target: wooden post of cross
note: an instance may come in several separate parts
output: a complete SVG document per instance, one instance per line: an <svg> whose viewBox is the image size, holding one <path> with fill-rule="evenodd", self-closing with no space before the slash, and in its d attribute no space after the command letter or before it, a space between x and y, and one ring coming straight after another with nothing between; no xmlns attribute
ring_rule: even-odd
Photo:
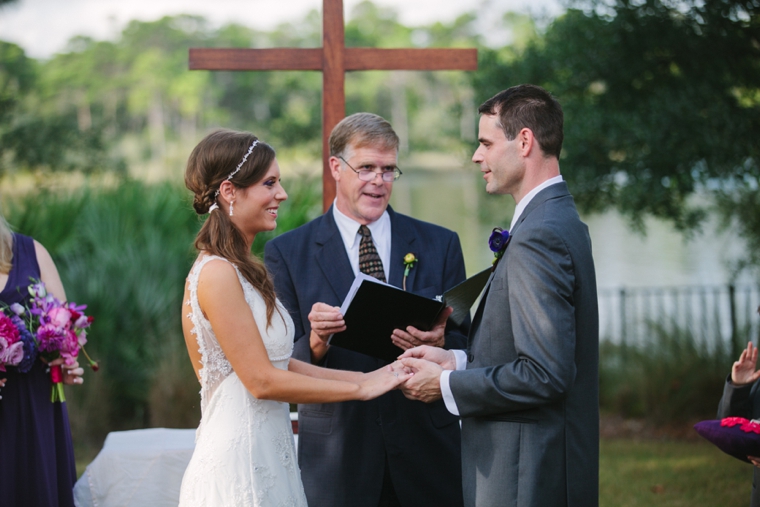
<svg viewBox="0 0 760 507"><path fill-rule="evenodd" d="M323 75L322 133L323 141L323 209L327 211L335 196L335 184L329 169L329 135L333 128L345 115L345 100L344 79L346 71L375 70L477 70L477 49L385 49L345 47L343 8L343 0L323 0L323 48L224 49L212 48L190 48L189 53L189 70L218 70L237 71L270 70L308 70L321 71Z"/></svg>

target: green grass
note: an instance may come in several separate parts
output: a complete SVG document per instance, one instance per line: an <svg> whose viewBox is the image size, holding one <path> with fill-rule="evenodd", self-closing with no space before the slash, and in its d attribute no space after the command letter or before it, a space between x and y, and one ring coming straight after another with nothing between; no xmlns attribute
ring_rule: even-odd
<svg viewBox="0 0 760 507"><path fill-rule="evenodd" d="M751 492L752 467L724 454L709 443L701 441L667 441L619 439L602 439L601 444L600 467L600 507L703 507L748 505ZM77 473L80 477L87 465L95 457L89 449L77 449Z"/></svg>
<svg viewBox="0 0 760 507"><path fill-rule="evenodd" d="M726 455L710 444L702 441L646 441L622 439L601 440L600 462L600 507L650 507L654 506L687 507L748 505L750 500L752 477L752 466Z"/></svg>

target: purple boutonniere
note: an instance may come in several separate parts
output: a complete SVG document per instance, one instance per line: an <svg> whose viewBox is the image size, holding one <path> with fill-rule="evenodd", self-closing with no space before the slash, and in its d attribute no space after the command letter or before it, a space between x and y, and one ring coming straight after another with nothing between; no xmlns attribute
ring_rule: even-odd
<svg viewBox="0 0 760 507"><path fill-rule="evenodd" d="M493 265L495 266L503 254L511 238L509 231L496 227L493 230L488 242L489 243L489 247L494 253Z"/></svg>

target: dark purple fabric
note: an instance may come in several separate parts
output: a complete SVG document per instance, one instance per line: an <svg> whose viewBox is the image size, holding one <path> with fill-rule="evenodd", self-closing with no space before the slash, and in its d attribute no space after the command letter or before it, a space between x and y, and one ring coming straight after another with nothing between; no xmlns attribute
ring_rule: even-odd
<svg viewBox="0 0 760 507"><path fill-rule="evenodd" d="M29 373L19 373L11 366L5 374L0 371L0 376L7 378L6 386L1 390L0 409L0 506L37 507L74 507L72 488L76 480L76 473L70 427L65 403L50 403L51 383L44 364L38 359ZM40 272L32 238L14 233L13 263L7 284L0 294L0 301L10 305L16 302L23 304L28 302L29 296L26 288L30 283L29 276L39 280Z"/></svg>
<svg viewBox="0 0 760 507"><path fill-rule="evenodd" d="M707 420L695 424L694 428L700 435L715 445L724 452L732 456L745 462L750 463L746 456L760 456L760 434L743 431L738 424L734 426L721 426L721 420Z"/></svg>

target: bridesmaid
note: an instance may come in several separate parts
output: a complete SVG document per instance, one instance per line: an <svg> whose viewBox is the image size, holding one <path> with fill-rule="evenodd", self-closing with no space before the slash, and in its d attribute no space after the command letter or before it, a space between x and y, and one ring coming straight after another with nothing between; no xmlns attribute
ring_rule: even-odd
<svg viewBox="0 0 760 507"><path fill-rule="evenodd" d="M51 384L46 364L38 357L28 373L19 373L15 367L8 367L5 373L0 372L1 395L0 404L0 505L32 507L74 507L72 488L76 479L74 455L66 404L50 401ZM15 303L28 304L30 297L27 290L30 277L44 281L49 292L62 301L66 300L64 289L51 256L41 244L29 237L11 232L2 214L0 215L0 301L8 305ZM75 364L70 366L63 365L64 384L81 384L83 369ZM59 359L51 364L63 361Z"/></svg>

